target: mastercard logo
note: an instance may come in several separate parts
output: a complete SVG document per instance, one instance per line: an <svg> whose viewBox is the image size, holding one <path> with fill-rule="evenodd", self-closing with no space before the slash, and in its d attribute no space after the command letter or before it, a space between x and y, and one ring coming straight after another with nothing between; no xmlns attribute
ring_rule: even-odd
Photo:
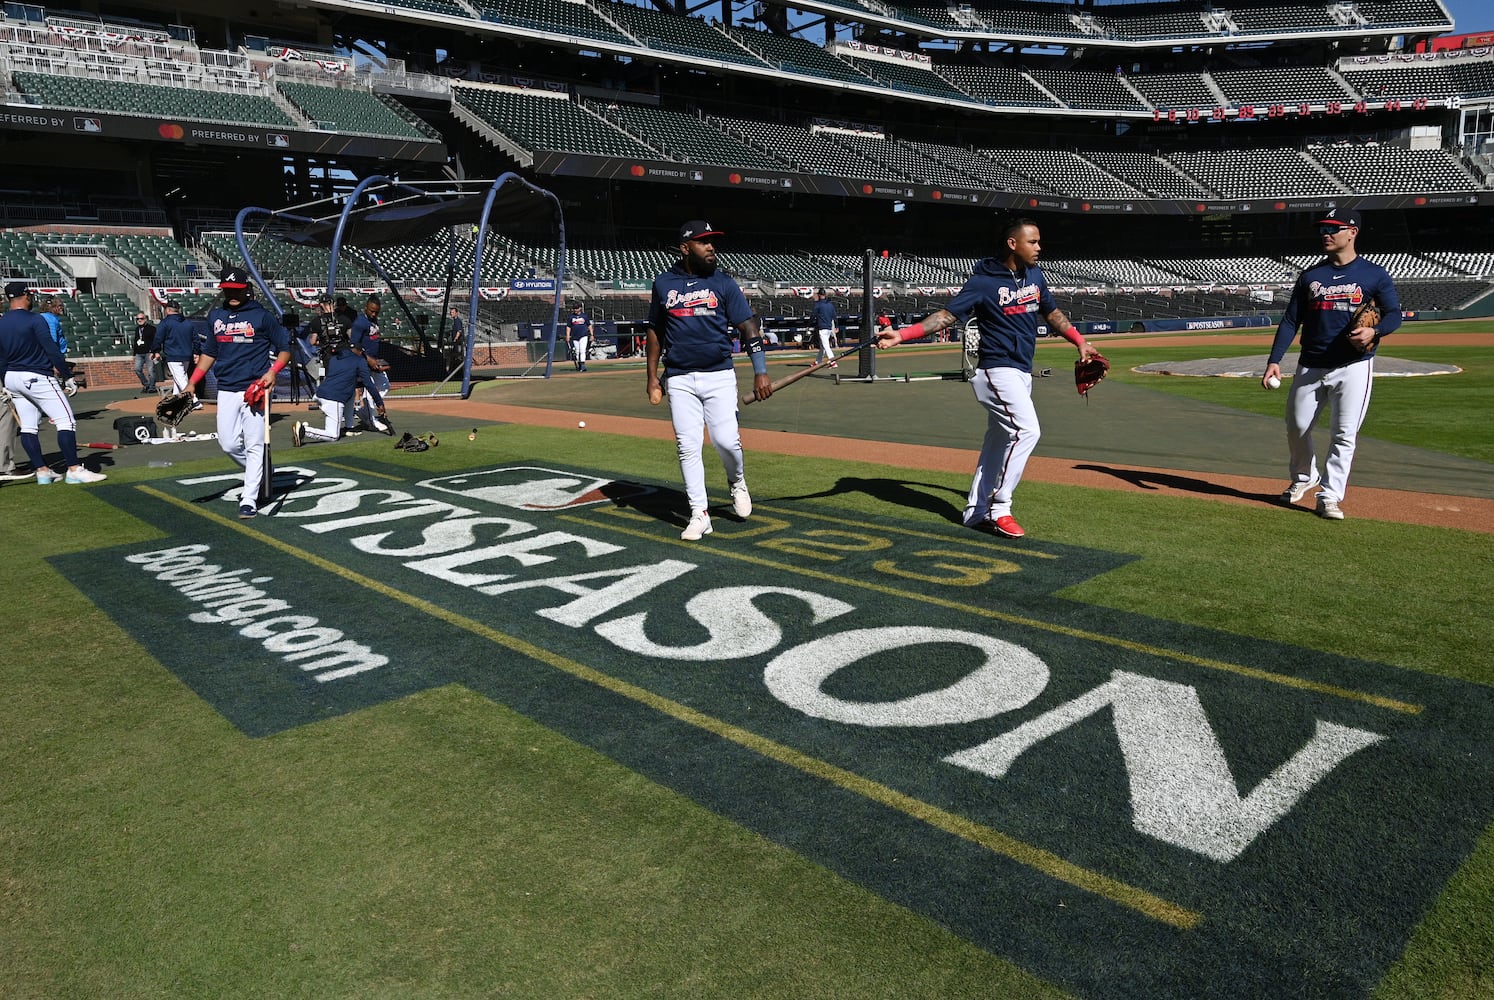
<svg viewBox="0 0 1494 1000"><path fill-rule="evenodd" d="M645 168L641 165L634 165L630 167L631 176L642 177L646 174Z"/></svg>
<svg viewBox="0 0 1494 1000"><path fill-rule="evenodd" d="M1207 211L1207 205L1199 204L1194 207L1196 211L1201 213Z"/></svg>
<svg viewBox="0 0 1494 1000"><path fill-rule="evenodd" d="M873 186L870 184L863 184L862 189L863 194L871 194L873 191Z"/></svg>
<svg viewBox="0 0 1494 1000"><path fill-rule="evenodd" d="M158 125L158 133L162 138L172 140L178 140L183 139L185 135L185 131L182 126L172 123L162 123Z"/></svg>
<svg viewBox="0 0 1494 1000"><path fill-rule="evenodd" d="M931 198L936 201L941 200L942 198L942 192L935 190L931 192Z"/></svg>
<svg viewBox="0 0 1494 1000"><path fill-rule="evenodd" d="M1273 208L1278 211L1283 211L1287 207L1285 202L1277 201L1279 202L1275 202Z"/></svg>
<svg viewBox="0 0 1494 1000"><path fill-rule="evenodd" d="M1418 206L1423 206L1427 204L1427 199L1424 197L1418 197L1414 199L1414 204Z"/></svg>
<svg viewBox="0 0 1494 1000"><path fill-rule="evenodd" d="M1083 202L1080 206L1082 211L1086 211L1086 212L1091 210L1091 205L1087 202Z"/></svg>
<svg viewBox="0 0 1494 1000"><path fill-rule="evenodd" d="M730 173L728 176L728 180L730 184L736 185L742 183L742 175L738 173Z"/></svg>
<svg viewBox="0 0 1494 1000"><path fill-rule="evenodd" d="M1029 198L1029 207L1036 208L1039 204L1039 200L1035 198Z"/></svg>

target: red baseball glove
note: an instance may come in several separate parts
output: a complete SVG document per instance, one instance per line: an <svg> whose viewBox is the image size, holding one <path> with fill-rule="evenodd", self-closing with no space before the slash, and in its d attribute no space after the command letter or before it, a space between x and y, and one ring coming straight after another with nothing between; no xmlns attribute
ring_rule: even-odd
<svg viewBox="0 0 1494 1000"><path fill-rule="evenodd" d="M1096 352L1088 358L1076 360L1074 367L1074 374L1077 391L1082 396L1087 396L1088 392L1104 379L1109 369L1109 361Z"/></svg>

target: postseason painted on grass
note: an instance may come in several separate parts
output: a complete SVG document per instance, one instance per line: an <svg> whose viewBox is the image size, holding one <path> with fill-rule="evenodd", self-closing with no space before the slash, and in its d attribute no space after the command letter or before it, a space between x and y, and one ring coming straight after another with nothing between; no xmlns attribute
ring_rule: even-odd
<svg viewBox="0 0 1494 1000"><path fill-rule="evenodd" d="M1380 978L1423 909L1475 844L1491 794L1491 698L1487 689L1336 656L1109 611L1098 629L1090 610L1051 594L1131 561L1129 557L1041 542L1007 545L975 533L764 502L748 522L718 521L710 545L683 546L667 513L680 507L670 490L577 469L513 464L392 485L314 466L293 470L299 481L251 531L197 497L209 479L101 489L98 495L151 523L174 525L175 537L54 560L64 573L242 731L260 737L444 684L461 683L649 776L1086 997L1250 997L1365 992ZM210 552L213 567L255 566L256 595L235 595L238 628L199 628L196 650L162 639L205 605L167 572L197 572ZM321 622L379 624L353 638L383 663L326 681L271 644L280 625L310 642L333 643ZM294 580L318 624L292 620L269 581ZM1367 820L1395 836L1366 840Z"/></svg>

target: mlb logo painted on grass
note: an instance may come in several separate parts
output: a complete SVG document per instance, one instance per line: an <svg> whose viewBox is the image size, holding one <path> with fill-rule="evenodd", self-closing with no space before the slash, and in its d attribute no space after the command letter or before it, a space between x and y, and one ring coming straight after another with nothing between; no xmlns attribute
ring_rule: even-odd
<svg viewBox="0 0 1494 1000"><path fill-rule="evenodd" d="M745 523L721 516L705 543L680 542L675 492L572 469L519 465L403 483L393 467L363 475L308 468L267 517L245 527L214 494L219 476L100 493L175 534L158 542L57 560L60 567L194 689L249 734L265 735L442 683L465 683L1085 996L1268 997L1366 992L1399 953L1414 922L1475 842L1491 811L1491 695L1484 689L1334 656L1076 604L1051 595L1127 559L1045 542L1009 543L962 529L868 518L763 495Z"/></svg>

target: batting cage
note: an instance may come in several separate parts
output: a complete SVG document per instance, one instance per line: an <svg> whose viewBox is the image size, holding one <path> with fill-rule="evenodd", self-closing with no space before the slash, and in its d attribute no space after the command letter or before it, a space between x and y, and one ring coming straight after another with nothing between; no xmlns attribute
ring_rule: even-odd
<svg viewBox="0 0 1494 1000"><path fill-rule="evenodd" d="M519 280L548 294L540 306L544 344L501 352L514 360L510 377L550 377L566 266L563 208L554 194L508 172L495 179L410 183L377 174L361 180L351 192L279 210L244 207L235 219L235 236L242 261L279 316L298 308L311 311L322 294L341 296L354 311L374 293L380 297L381 355L397 381L432 386L420 395L469 397L475 355L491 363L502 338L497 307ZM553 283L536 275L547 269L555 276Z"/></svg>

